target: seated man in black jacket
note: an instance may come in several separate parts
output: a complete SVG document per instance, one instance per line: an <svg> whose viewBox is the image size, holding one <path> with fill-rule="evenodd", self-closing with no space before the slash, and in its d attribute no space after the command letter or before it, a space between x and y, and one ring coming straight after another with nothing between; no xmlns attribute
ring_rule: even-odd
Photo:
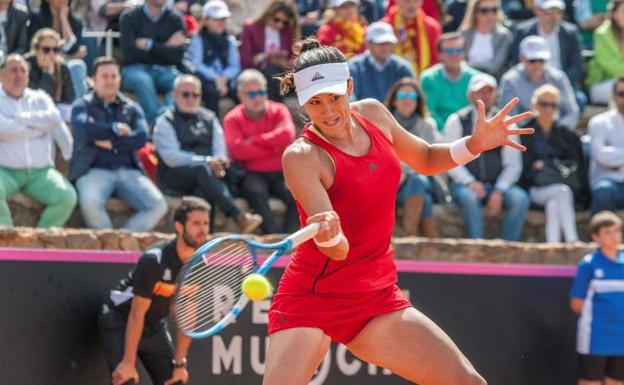
<svg viewBox="0 0 624 385"><path fill-rule="evenodd" d="M171 104L171 93L173 89L173 82L179 73L177 67L181 65L188 41L185 35L184 22L181 16L165 5L165 0L146 0L144 5L138 6L123 13L120 20L121 44L124 59L122 72L124 89L136 94L150 124L154 122L162 107L158 97L159 92L165 94L165 107Z"/></svg>
<svg viewBox="0 0 624 385"><path fill-rule="evenodd" d="M27 52L28 48L28 31L27 27L29 22L29 16L28 9L20 4L16 4L14 0L0 0L0 27L3 31L0 31L0 57L5 57L12 53L16 53L23 54Z"/></svg>
<svg viewBox="0 0 624 385"><path fill-rule="evenodd" d="M213 112L200 106L202 85L197 77L190 75L181 75L174 81L174 105L158 118L154 130L153 138L159 159L157 173L158 183L164 191L181 195L197 195L213 203L227 215L236 221L242 232L252 232L262 221L262 217L243 212L235 204L226 184L223 180L229 164L221 125Z"/></svg>

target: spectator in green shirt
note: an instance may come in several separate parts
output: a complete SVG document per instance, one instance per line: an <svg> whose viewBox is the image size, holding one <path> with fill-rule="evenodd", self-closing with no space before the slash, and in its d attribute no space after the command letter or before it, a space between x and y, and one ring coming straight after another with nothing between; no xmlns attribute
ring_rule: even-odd
<svg viewBox="0 0 624 385"><path fill-rule="evenodd" d="M442 34L436 43L436 49L441 62L424 71L421 76L421 84L427 98L427 105L432 117L436 121L438 129L441 130L449 116L460 109L469 105L469 101L467 97L467 88L471 77L480 72L464 63L465 56L464 37L458 32Z"/></svg>

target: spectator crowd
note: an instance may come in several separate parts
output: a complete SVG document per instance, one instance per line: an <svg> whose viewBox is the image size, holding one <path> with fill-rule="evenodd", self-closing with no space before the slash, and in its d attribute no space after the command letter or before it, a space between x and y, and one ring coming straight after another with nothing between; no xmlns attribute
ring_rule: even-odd
<svg viewBox="0 0 624 385"><path fill-rule="evenodd" d="M135 211L122 227L139 232L153 229L167 212L166 196L194 195L205 199L237 224L241 232L288 233L299 227L296 205L285 184L281 168L281 155L300 129L286 103L292 95L281 95L277 78L294 62L293 41L314 34L322 44L334 46L346 55L354 82L352 101L373 98L383 102L406 130L430 143L450 142L471 133L481 100L489 117L514 96L520 99L512 114L530 109L535 116L522 125L535 128L535 135L521 138L528 151L521 153L508 147L492 150L443 176L425 177L404 166L396 205L402 208L401 225L407 235L437 236L433 204L453 202L463 219L468 238L484 237L484 217L502 215L501 239L519 240L529 208L544 209L546 242L577 241L576 211L624 210L624 0L549 0L467 0L264 0L255 2L227 0L0 0L0 225L13 226L7 200L20 191L46 206L37 226L64 226L77 204L85 224L93 229L113 227L105 204L111 196L122 200ZM586 127L580 126L582 113L588 104L606 106L603 112L592 117ZM271 211L269 199L281 199L287 211L278 220ZM70 164L68 173L59 172L56 165L57 153ZM108 29L121 34L109 45L104 36ZM247 200L249 211L235 204L238 196ZM235 107L224 108L223 99L230 99Z"/></svg>

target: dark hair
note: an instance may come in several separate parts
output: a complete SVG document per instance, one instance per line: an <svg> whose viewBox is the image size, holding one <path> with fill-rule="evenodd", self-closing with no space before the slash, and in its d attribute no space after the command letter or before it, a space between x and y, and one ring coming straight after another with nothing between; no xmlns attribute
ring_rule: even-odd
<svg viewBox="0 0 624 385"><path fill-rule="evenodd" d="M309 37L295 43L293 50L297 57L293 65L293 69L287 72L283 75L277 78L280 82L280 90L282 94L286 94L291 90L295 90L294 79L294 74L299 71L312 66L323 64L348 62L345 56L337 48L328 46L322 46L315 37Z"/></svg>
<svg viewBox="0 0 624 385"><path fill-rule="evenodd" d="M622 221L618 215L613 212L609 211L601 211L593 216L590 220L589 227L590 234L593 235L597 234L601 228L616 225L620 227L622 226Z"/></svg>
<svg viewBox="0 0 624 385"><path fill-rule="evenodd" d="M298 11L296 3L291 0L272 0L256 18L252 19L252 23L260 23L266 25L270 18L274 17L277 12L283 12L289 19L288 27L294 31L295 39L299 39L300 33L298 23Z"/></svg>
<svg viewBox="0 0 624 385"><path fill-rule="evenodd" d="M210 212L211 208L210 204L208 202L201 198L193 196L184 196L180 204L175 210L173 216L174 222L178 222L184 225L187 220L188 214L193 211L197 211Z"/></svg>
<svg viewBox="0 0 624 385"><path fill-rule="evenodd" d="M118 62L115 58L108 56L100 56L94 60L92 67L93 67L93 75L95 76L99 67L105 65L114 65L118 67L119 68L120 66Z"/></svg>
<svg viewBox="0 0 624 385"><path fill-rule="evenodd" d="M463 35L459 32L447 32L449 33L444 33L437 38L436 43L435 42L437 52L441 52L442 50L442 44L447 41L459 39L464 39Z"/></svg>
<svg viewBox="0 0 624 385"><path fill-rule="evenodd" d="M623 83L624 83L624 76L620 76L616 78L613 84L612 91L614 94L617 90L617 88L618 84Z"/></svg>
<svg viewBox="0 0 624 385"><path fill-rule="evenodd" d="M390 112L395 112L394 102L396 98L397 91L404 86L408 86L414 88L418 95L418 102L417 107L415 113L422 117L428 116L428 111L427 111L425 95L419 83L416 79L409 77L405 77L398 80L389 90L385 99L384 104Z"/></svg>

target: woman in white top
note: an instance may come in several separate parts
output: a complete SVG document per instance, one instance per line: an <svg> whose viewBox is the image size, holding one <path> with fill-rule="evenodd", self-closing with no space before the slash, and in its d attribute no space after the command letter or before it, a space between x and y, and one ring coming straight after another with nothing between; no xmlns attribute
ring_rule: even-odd
<svg viewBox="0 0 624 385"><path fill-rule="evenodd" d="M464 18L460 27L461 32L465 38L467 63L472 67L487 73L499 79L508 67L508 65L513 38L512 32L502 24L502 12L499 0L470 0L468 4Z"/></svg>

